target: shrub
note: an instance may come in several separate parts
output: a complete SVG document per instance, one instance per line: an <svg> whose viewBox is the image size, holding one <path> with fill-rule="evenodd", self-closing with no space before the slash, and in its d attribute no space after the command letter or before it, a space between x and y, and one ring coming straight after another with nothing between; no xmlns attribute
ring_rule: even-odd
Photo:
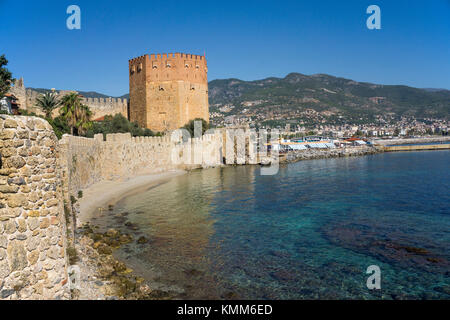
<svg viewBox="0 0 450 320"><path fill-rule="evenodd" d="M159 133L155 133L149 129L145 128L140 128L137 123L131 122L121 114L117 114L113 116L109 115L105 116L103 121L99 122L94 122L92 128L86 132L86 137L92 137L96 134L103 133L104 137L108 134L115 133L126 133L130 132L133 137L138 136L151 136L162 135Z"/></svg>

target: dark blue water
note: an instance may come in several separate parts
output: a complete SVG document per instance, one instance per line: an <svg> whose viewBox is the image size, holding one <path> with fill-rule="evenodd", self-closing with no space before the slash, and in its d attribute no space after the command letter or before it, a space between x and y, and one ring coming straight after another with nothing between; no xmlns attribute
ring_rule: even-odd
<svg viewBox="0 0 450 320"><path fill-rule="evenodd" d="M128 220L140 227L140 232L151 240L148 244L127 247L119 254L158 289L172 291L173 297L200 299L216 298L269 299L450 299L450 151L423 152L389 153L363 157L302 161L282 167L276 176L261 176L257 166L247 166L201 170L180 176L146 191L124 199L116 206L115 213L129 212ZM378 265L381 270L381 290L368 290L366 268L371 265Z"/></svg>

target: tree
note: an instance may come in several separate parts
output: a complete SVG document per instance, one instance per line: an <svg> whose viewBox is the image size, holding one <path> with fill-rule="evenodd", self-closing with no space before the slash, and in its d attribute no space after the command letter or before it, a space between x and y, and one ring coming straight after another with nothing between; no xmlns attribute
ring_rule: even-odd
<svg viewBox="0 0 450 320"><path fill-rule="evenodd" d="M78 118L76 123L76 127L79 135L85 135L88 130L91 129L92 125L92 120L91 122L92 114L93 114L87 105L81 105L78 115Z"/></svg>
<svg viewBox="0 0 450 320"><path fill-rule="evenodd" d="M70 132L70 129L65 120L60 116L57 117L53 119L49 118L47 118L47 120L53 128L54 131L59 140L60 138L61 140L62 135L71 133Z"/></svg>
<svg viewBox="0 0 450 320"><path fill-rule="evenodd" d="M44 112L46 118L52 118L52 113L53 111L60 103L54 93L53 93L48 92L44 94L39 96L36 101L37 106L41 108Z"/></svg>
<svg viewBox="0 0 450 320"><path fill-rule="evenodd" d="M109 114L105 116L103 121L99 122L94 122L92 128L87 131L86 134L87 137L92 137L96 134L103 133L104 137L108 134L115 133L125 133L130 132L133 137L138 136L150 136L161 135L157 132L156 134L149 129L145 128L145 129L138 127L137 123L131 122L125 117L121 114L117 114L113 116Z"/></svg>
<svg viewBox="0 0 450 320"><path fill-rule="evenodd" d="M189 132L191 137L194 137L195 123L196 121L201 122L201 128L202 130L201 135L202 135L210 128L209 123L205 120L201 118L197 118L195 119L190 121L182 127L182 129L186 129Z"/></svg>
<svg viewBox="0 0 450 320"><path fill-rule="evenodd" d="M83 105L80 96L76 93L69 93L62 98L61 101L62 106L60 110L60 115L66 122L70 129L70 132L72 135L77 134L77 135L85 133L92 125L91 120L92 113L86 105Z"/></svg>
<svg viewBox="0 0 450 320"><path fill-rule="evenodd" d="M8 63L8 61L5 57L5 55L1 55L0 58L0 98L1 98L9 91L11 84L14 80L12 77L12 73L5 67Z"/></svg>

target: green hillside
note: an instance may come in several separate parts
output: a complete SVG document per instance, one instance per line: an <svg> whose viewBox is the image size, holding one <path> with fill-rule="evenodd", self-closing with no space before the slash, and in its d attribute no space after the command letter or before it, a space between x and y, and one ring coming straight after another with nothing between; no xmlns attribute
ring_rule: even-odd
<svg viewBox="0 0 450 320"><path fill-rule="evenodd" d="M270 78L254 81L244 81L237 79L214 80L209 83L210 106L216 105L230 104L235 107L228 114L239 114L244 107L242 103L260 100L262 102L251 108L257 108L261 110L276 109L283 111L303 110L310 109L320 112L328 111L333 114L344 115L348 118L366 116L371 118L376 115L383 114L391 114L397 116L413 116L419 118L431 117L436 118L449 118L450 110L450 90L437 90L421 89L399 85L380 85L355 81L323 74L318 74L309 76L298 73L292 73L283 78Z"/></svg>

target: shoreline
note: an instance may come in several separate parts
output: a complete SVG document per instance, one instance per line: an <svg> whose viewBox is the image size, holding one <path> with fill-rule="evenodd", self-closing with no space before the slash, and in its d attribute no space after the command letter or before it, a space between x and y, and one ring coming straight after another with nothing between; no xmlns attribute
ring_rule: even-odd
<svg viewBox="0 0 450 320"><path fill-rule="evenodd" d="M130 194L137 192L141 189L146 189L172 178L187 173L185 170L171 170L157 173L138 176L123 180L107 181L103 181L95 184L83 190L83 197L79 201L79 210L77 218L77 229L85 223L91 220L97 210L111 204L115 204L123 198Z"/></svg>
<svg viewBox="0 0 450 320"><path fill-rule="evenodd" d="M115 204L126 196L165 182L175 177L188 173L184 170L172 170L162 172L133 177L129 179L99 182L83 190L83 197L79 200L77 211L78 215L76 220L74 245L77 258L76 264L80 271L80 279L79 288L71 298L75 300L107 300L130 299L152 299L152 289L128 267L126 261L114 257L113 251L121 245L138 240L127 234L121 234L114 229L109 229L103 234L98 232L97 227L92 222L93 218L98 210L106 206Z"/></svg>

